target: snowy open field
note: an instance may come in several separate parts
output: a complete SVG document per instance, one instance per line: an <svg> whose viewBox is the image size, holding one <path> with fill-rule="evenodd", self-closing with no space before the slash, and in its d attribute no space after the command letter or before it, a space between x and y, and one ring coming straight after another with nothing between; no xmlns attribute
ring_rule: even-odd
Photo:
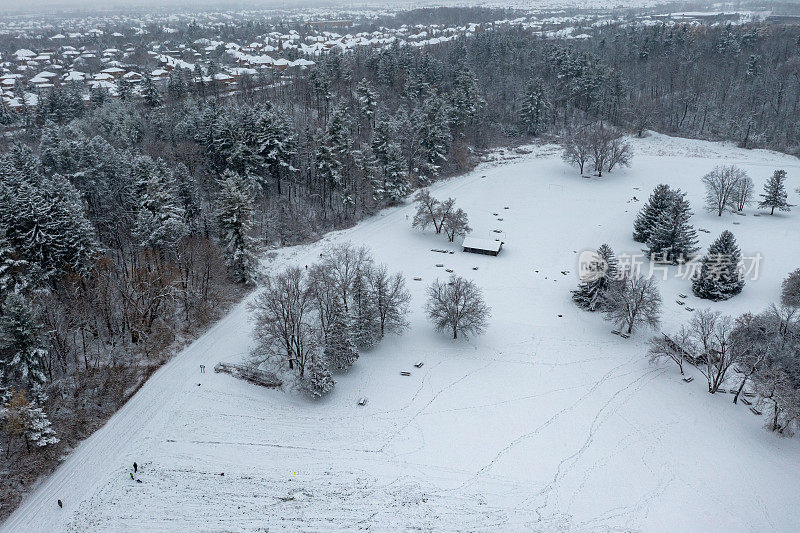
<svg viewBox="0 0 800 533"><path fill-rule="evenodd" d="M336 530L647 531L796 531L800 529L800 441L771 435L744 405L733 406L729 394L708 396L703 376L686 385L673 366L650 365L646 353L650 332L642 330L628 340L612 335L602 316L579 311L571 302L569 290L576 286L576 252L608 242L618 254L640 251L630 236L634 217L656 183L665 182L688 190L695 212L693 223L712 232L699 233L703 250L724 228L732 229L745 255L763 253L760 277L730 302L711 304L687 298L695 309L708 305L729 314L760 310L777 299L781 279L800 264L800 211L771 217L710 216L700 210L704 191L699 177L719 163L745 167L760 193L764 181L777 167L788 170L790 191L800 186L800 162L791 156L653 135L633 142L633 166L600 179L584 180L562 162L555 147L536 148L532 154L498 164L485 164L471 173L433 186L438 198L455 197L480 237L499 227L506 232L506 244L500 257L433 253L430 248L460 249L441 236L410 229L411 205L395 208L313 245L282 250L268 268L313 262L324 245L348 240L371 247L375 258L406 274L412 297L409 331L362 355L349 374L338 376L334 393L316 403L295 392L263 389L210 370L216 362L244 358L252 340L244 303L159 371L108 424L80 446L51 478L45 479L1 529L5 531L332 531ZM454 341L434 332L422 313L425 285L446 274L436 262L477 281L493 311L490 328L481 338ZM671 330L691 315L675 303L678 293L691 293L688 281L673 279L662 283L664 330ZM131 481L128 471L137 460L142 484ZM361 395L370 398L366 407L355 406Z"/></svg>

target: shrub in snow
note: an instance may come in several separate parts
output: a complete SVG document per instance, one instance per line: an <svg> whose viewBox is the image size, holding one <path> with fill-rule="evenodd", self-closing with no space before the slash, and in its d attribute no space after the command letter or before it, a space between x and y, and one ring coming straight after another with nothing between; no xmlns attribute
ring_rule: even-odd
<svg viewBox="0 0 800 533"><path fill-rule="evenodd" d="M726 300L740 293L744 286L745 282L740 266L741 253L731 232L726 230L709 247L708 253L701 261L701 268L692 281L692 289L695 296L715 301Z"/></svg>

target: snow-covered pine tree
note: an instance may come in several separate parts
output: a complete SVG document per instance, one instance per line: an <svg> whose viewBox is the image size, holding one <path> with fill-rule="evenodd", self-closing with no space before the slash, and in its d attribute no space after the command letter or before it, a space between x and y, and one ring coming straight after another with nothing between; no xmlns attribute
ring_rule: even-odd
<svg viewBox="0 0 800 533"><path fill-rule="evenodd" d="M146 105L153 107L161 106L161 97L158 89L149 72L145 72L144 76L141 83L142 96Z"/></svg>
<svg viewBox="0 0 800 533"><path fill-rule="evenodd" d="M383 173L382 182L374 186L375 201L380 205L389 205L394 204L402 200L410 192L411 188L408 179L408 174L400 145L395 142L391 142L387 147L385 155L385 163L383 166Z"/></svg>
<svg viewBox="0 0 800 533"><path fill-rule="evenodd" d="M572 299L581 308L593 312L598 310L602 310L604 300L603 298L606 292L612 285L616 279L618 274L618 262L612 249L606 244L602 244L597 251L597 258L599 263L596 268L601 269L593 275L581 281L577 289L572 291Z"/></svg>
<svg viewBox="0 0 800 533"><path fill-rule="evenodd" d="M4 300L7 293L14 291L18 282L18 278L26 268L26 263L19 260L13 246L6 236L6 232L4 227L0 224L0 300Z"/></svg>
<svg viewBox="0 0 800 533"><path fill-rule="evenodd" d="M641 209L634 222L634 226L633 239L637 242L646 243L660 215L671 206L675 198L675 193L667 184L659 184L651 194L649 199L645 205Z"/></svg>
<svg viewBox="0 0 800 533"><path fill-rule="evenodd" d="M466 125L477 113L483 101L479 94L477 80L474 74L467 64L465 60L462 59L456 68L451 95L450 110L450 125L456 130L463 129Z"/></svg>
<svg viewBox="0 0 800 533"><path fill-rule="evenodd" d="M32 445L41 448L58 443L59 441L43 408L35 406L35 404L31 404L28 408L26 414L27 423L24 437L28 446Z"/></svg>
<svg viewBox="0 0 800 533"><path fill-rule="evenodd" d="M1 411L4 424L10 436L21 438L25 443L27 452L31 452L31 447L41 448L60 442L52 428L44 409L28 401L23 390L18 390L13 392L8 402Z"/></svg>
<svg viewBox="0 0 800 533"><path fill-rule="evenodd" d="M251 279L257 264L254 252L254 241L249 234L252 224L253 201L249 179L226 170L219 181L220 189L217 199L217 206L216 213L222 242L226 255L226 263L228 267L230 276L237 282L244 283Z"/></svg>
<svg viewBox="0 0 800 533"><path fill-rule="evenodd" d="M426 100L421 111L421 121L418 125L420 150L421 152L419 174L421 179L425 182L437 176L441 165L446 161L452 138L447 122L445 101L437 97L432 97Z"/></svg>
<svg viewBox="0 0 800 533"><path fill-rule="evenodd" d="M349 369L353 364L359 355L358 351L352 337L350 319L348 315L345 311L340 298L332 307L332 312L329 318L328 328L326 332L324 351L324 355L334 369L343 371Z"/></svg>
<svg viewBox="0 0 800 533"><path fill-rule="evenodd" d="M790 211L793 206L787 202L788 197L785 184L787 174L785 170L776 170L766 183L764 189L764 193L759 195L764 199L758 203L758 209L770 209L770 214L773 215L776 208L782 211Z"/></svg>
<svg viewBox="0 0 800 533"><path fill-rule="evenodd" d="M366 119L370 126L374 126L374 118L377 107L377 95L371 87L366 78L362 78L356 88L356 96L358 101L359 111L362 116Z"/></svg>
<svg viewBox="0 0 800 533"><path fill-rule="evenodd" d="M133 92L133 88L131 82L123 76L118 79L116 87L118 97L122 101L127 101L131 99Z"/></svg>
<svg viewBox="0 0 800 533"><path fill-rule="evenodd" d="M325 357L321 354L315 354L307 364L303 381L303 385L307 392L315 398L319 398L328 393L333 389L335 383Z"/></svg>
<svg viewBox="0 0 800 533"><path fill-rule="evenodd" d="M133 234L137 237L140 246L162 251L174 250L180 240L189 232L184 220L185 212L178 197L178 188L175 182L173 174L162 160L158 160L152 172L136 185L138 194L139 208Z"/></svg>
<svg viewBox="0 0 800 533"><path fill-rule="evenodd" d="M371 297L368 281L368 273L365 268L360 268L354 277L350 292L352 301L349 307L351 311L351 328L353 340L357 347L364 349L374 346L381 339L380 326L376 306Z"/></svg>
<svg viewBox="0 0 800 533"><path fill-rule="evenodd" d="M527 133L536 137L541 132L544 124L545 114L547 107L547 103L541 80L531 80L527 86L522 101L521 118Z"/></svg>
<svg viewBox="0 0 800 533"><path fill-rule="evenodd" d="M167 93L172 100L177 100L186 95L187 87L184 75L184 70L180 67L176 67L169 74L167 85Z"/></svg>
<svg viewBox="0 0 800 533"><path fill-rule="evenodd" d="M0 361L0 367L9 378L22 382L30 388L45 381L44 366L46 351L40 339L41 324L36 309L22 294L11 293L6 296L2 309L3 313L0 319L0 350L7 355L4 361Z"/></svg>
<svg viewBox="0 0 800 533"><path fill-rule="evenodd" d="M199 216L201 207L200 194L196 180L184 163L178 163L173 173L174 180L177 187L177 196L180 206L183 210L184 214L184 220L188 226L192 226L196 223Z"/></svg>
<svg viewBox="0 0 800 533"><path fill-rule="evenodd" d="M734 236L730 231L725 230L710 246L708 252L701 261L701 268L692 281L692 289L695 296L714 301L726 300L740 293L744 287L745 281L742 275L740 262L741 258L741 253Z"/></svg>
<svg viewBox="0 0 800 533"><path fill-rule="evenodd" d="M695 229L689 223L692 213L686 194L678 189L674 193L674 202L657 218L656 223L647 242L648 248L647 252L651 260L661 262L676 264L680 262L690 260L698 250L697 244L698 240Z"/></svg>

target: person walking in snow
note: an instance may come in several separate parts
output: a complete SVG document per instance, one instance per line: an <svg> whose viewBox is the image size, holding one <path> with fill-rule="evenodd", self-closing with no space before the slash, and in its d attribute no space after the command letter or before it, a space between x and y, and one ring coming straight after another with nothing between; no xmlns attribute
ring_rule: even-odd
<svg viewBox="0 0 800 533"><path fill-rule="evenodd" d="M128 473L130 474L130 478L133 480L135 480L134 475L133 473Z"/></svg>
<svg viewBox="0 0 800 533"><path fill-rule="evenodd" d="M137 473L138 471L138 466L136 462L133 463L134 473Z"/></svg>
<svg viewBox="0 0 800 533"><path fill-rule="evenodd" d="M59 499L58 498L57 503L60 508L63 508L63 504L61 500Z"/></svg>
<svg viewBox="0 0 800 533"><path fill-rule="evenodd" d="M204 373L205 369L205 365L200 365L200 369L201 373Z"/></svg>

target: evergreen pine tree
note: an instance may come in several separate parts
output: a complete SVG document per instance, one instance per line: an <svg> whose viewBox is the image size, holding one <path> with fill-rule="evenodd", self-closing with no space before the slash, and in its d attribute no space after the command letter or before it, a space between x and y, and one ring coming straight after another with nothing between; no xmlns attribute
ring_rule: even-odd
<svg viewBox="0 0 800 533"><path fill-rule="evenodd" d="M370 126L374 126L374 118L377 107L377 95L372 89L365 77L358 84L356 88L356 96L358 101L359 111L361 115L365 118Z"/></svg>
<svg viewBox="0 0 800 533"><path fill-rule="evenodd" d="M142 81L142 96L146 105L153 107L161 106L161 97L158 89L149 72L146 72Z"/></svg>
<svg viewBox="0 0 800 533"><path fill-rule="evenodd" d="M660 184L652 192L648 201L641 209L634 222L634 226L633 239L637 242L646 243L660 215L670 207L675 199L675 194L667 184Z"/></svg>
<svg viewBox="0 0 800 533"><path fill-rule="evenodd" d="M172 69L169 75L167 85L167 92L170 98L174 100L177 100L183 97L187 93L186 83L184 77L183 69L179 67Z"/></svg>
<svg viewBox="0 0 800 533"><path fill-rule="evenodd" d="M341 302L337 302L333 306L326 334L324 350L324 354L334 369L341 370L348 370L353 364L359 355L351 334L351 329L350 320Z"/></svg>
<svg viewBox="0 0 800 533"><path fill-rule="evenodd" d="M420 168L419 167L420 178L425 181L438 175L441 164L446 161L452 138L449 128L447 124L445 103L439 97L432 97L426 100L421 111L421 119L418 123L421 155Z"/></svg>
<svg viewBox="0 0 800 533"><path fill-rule="evenodd" d="M544 124L545 114L547 107L546 97L540 80L532 80L526 88L522 103L521 115L522 120L528 134L535 136L541 133Z"/></svg>
<svg viewBox="0 0 800 533"><path fill-rule="evenodd" d="M592 271L591 274L581 281L577 289L572 292L572 298L579 307L589 311L593 311L602 310L603 304L603 298L606 292L617 278L618 270L618 262L613 251L607 244L602 244L597 251L597 261L596 270Z"/></svg>
<svg viewBox="0 0 800 533"><path fill-rule="evenodd" d="M697 246L697 237L695 229L689 224L689 220L692 215L689 202L686 198L686 194L676 189L673 204L659 215L647 243L649 257L654 261L676 264L680 262L690 260L699 248Z"/></svg>
<svg viewBox="0 0 800 533"><path fill-rule="evenodd" d="M252 223L253 202L250 185L246 179L227 170L220 179L220 189L217 199L217 219L220 231L222 243L225 249L227 265L231 276L236 282L243 283L249 281L256 268L256 259L254 253L254 243L249 234Z"/></svg>
<svg viewBox="0 0 800 533"><path fill-rule="evenodd" d="M40 339L40 332L41 326L36 309L21 295L14 292L6 296L2 309L3 315L0 319L0 358L0 367L7 375L25 383L28 388L45 381L44 366L46 351Z"/></svg>
<svg viewBox="0 0 800 533"><path fill-rule="evenodd" d="M477 81L472 71L464 60L461 60L456 69L453 90L451 94L450 117L451 126L456 130L462 130L471 119L476 115L479 108L483 101L479 95Z"/></svg>
<svg viewBox="0 0 800 533"><path fill-rule="evenodd" d="M383 169L383 178L382 182L375 190L375 198L378 203L384 205L389 205L394 204L400 201L410 192L411 188L408 179L408 175L400 146L398 143L391 142L388 146L386 154L386 162Z"/></svg>
<svg viewBox="0 0 800 533"><path fill-rule="evenodd" d="M758 209L770 209L773 215L776 208L782 211L790 211L792 206L787 201L788 196L786 189L785 182L787 175L785 170L776 170L766 183L764 189L765 193L760 195L763 199L758 205Z"/></svg>
<svg viewBox="0 0 800 533"><path fill-rule="evenodd" d="M118 79L116 88L117 94L121 101L127 101L132 98L133 90L132 83L131 85L130 81L123 76Z"/></svg>
<svg viewBox="0 0 800 533"><path fill-rule="evenodd" d="M369 348L377 343L380 339L380 325L377 318L378 315L375 304L371 297L366 278L367 274L364 270L359 270L353 280L351 291L352 304L350 306L352 317L351 321L352 329L352 337L354 342L359 348L364 349Z"/></svg>
<svg viewBox="0 0 800 533"><path fill-rule="evenodd" d="M330 371L326 360L324 356L320 354L315 354L308 363L305 369L304 384L305 389L315 398L319 398L328 393L333 389L335 382Z"/></svg>
<svg viewBox="0 0 800 533"><path fill-rule="evenodd" d="M167 168L165 163L159 160L155 166L154 171L141 182L137 184L139 196L139 208L134 233L138 239L140 246L160 250L173 250L177 244L188 232L184 219L185 213L178 196L178 189L172 173Z"/></svg>
<svg viewBox="0 0 800 533"><path fill-rule="evenodd" d="M726 300L740 293L744 287L745 281L741 273L740 266L741 252L732 233L726 230L710 245L708 253L701 261L701 268L692 281L692 289L695 296L715 301Z"/></svg>
<svg viewBox="0 0 800 533"><path fill-rule="evenodd" d="M180 206L183 210L184 214L184 221L191 226L195 223L200 214L200 193L196 181L184 163L178 163L173 174L177 187L177 196Z"/></svg>

